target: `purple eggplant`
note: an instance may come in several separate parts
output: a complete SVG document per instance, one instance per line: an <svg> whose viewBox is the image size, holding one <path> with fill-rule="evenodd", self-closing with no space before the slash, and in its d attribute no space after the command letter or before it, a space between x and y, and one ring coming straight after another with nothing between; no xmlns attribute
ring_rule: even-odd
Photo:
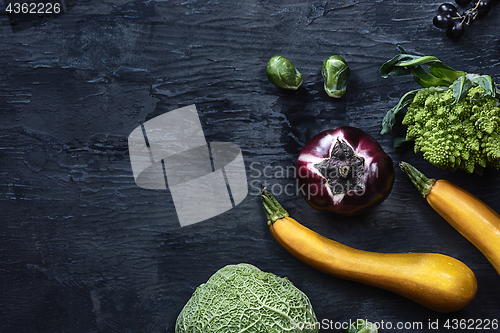
<svg viewBox="0 0 500 333"><path fill-rule="evenodd" d="M302 149L297 162L296 175L299 189L309 204L316 209L331 211L343 215L354 215L385 200L391 192L395 177L395 171L392 159L384 151L380 145L372 136L360 129L348 126L344 126L336 129L322 132L313 137Z"/></svg>

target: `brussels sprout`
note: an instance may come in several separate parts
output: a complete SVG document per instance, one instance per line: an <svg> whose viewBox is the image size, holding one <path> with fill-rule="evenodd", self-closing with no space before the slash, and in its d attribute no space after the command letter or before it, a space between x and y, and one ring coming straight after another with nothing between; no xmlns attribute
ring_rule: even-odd
<svg viewBox="0 0 500 333"><path fill-rule="evenodd" d="M322 75L324 79L324 88L327 93L330 97L339 98L344 95L346 91L347 85L350 75L350 70L345 60L341 56L335 55L331 56L323 62L322 69Z"/></svg>
<svg viewBox="0 0 500 333"><path fill-rule="evenodd" d="M302 75L288 59L284 57L280 56L273 56L269 61L267 65L266 73L269 81L275 85L282 88L294 90L298 89L302 83Z"/></svg>

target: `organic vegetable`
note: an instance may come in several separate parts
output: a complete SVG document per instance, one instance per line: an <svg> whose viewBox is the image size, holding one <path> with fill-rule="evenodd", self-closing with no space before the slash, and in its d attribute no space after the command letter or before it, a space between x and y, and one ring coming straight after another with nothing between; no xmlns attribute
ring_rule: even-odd
<svg viewBox="0 0 500 333"><path fill-rule="evenodd" d="M500 169L500 111L497 88L491 77L468 74L454 70L443 64L436 57L421 57L409 55L401 49L402 53L383 65L381 70L382 76L412 74L419 83L425 88L408 92L401 99L397 106L390 110L384 118L382 126L382 134L389 132L395 123L395 116L406 106L408 110L402 123L407 126L406 141L414 141L415 152L423 151L423 157L437 167L452 170L461 169L470 172L482 173L484 167L489 166ZM430 65L428 74L420 65Z"/></svg>
<svg viewBox="0 0 500 333"><path fill-rule="evenodd" d="M454 184L445 180L441 180L429 179L414 167L405 162L401 162L400 167L408 176L433 209L437 212L466 238L479 249L490 262L500 275L500 215L475 196Z"/></svg>
<svg viewBox="0 0 500 333"><path fill-rule="evenodd" d="M284 57L280 56L273 56L269 61L267 65L266 73L269 81L270 82L279 87L287 89L294 90L298 89L303 82L302 75L288 59Z"/></svg>
<svg viewBox="0 0 500 333"><path fill-rule="evenodd" d="M345 93L347 88L347 83L349 79L350 75L350 71L349 67L346 62L341 56L337 55L333 55L324 61L322 65L322 74L324 81L324 88L327 93L330 97L338 98L342 97Z"/></svg>
<svg viewBox="0 0 500 333"><path fill-rule="evenodd" d="M474 273L463 263L453 258L441 254L429 253L375 253L355 249L326 238L300 224L288 216L287 212L269 192L264 190L261 195L271 233L277 242L293 255L305 263L321 271L334 276L367 284L385 289L394 292L410 299L424 306L439 312L451 312L464 308L474 297L477 290L477 283Z"/></svg>
<svg viewBox="0 0 500 333"><path fill-rule="evenodd" d="M353 215L381 202L386 199L391 192L395 176L394 166L392 160L372 136L358 128L345 126L322 132L312 138L302 149L297 161L296 176L299 188L307 202L316 209L331 211L343 215Z"/></svg>
<svg viewBox="0 0 500 333"><path fill-rule="evenodd" d="M408 126L406 140L414 140L415 146L415 151L422 151L425 159L436 166L442 168L448 168L452 170L462 169L470 173L474 172L481 173L483 168L488 165L498 169L500 165L500 110L497 99L485 96L484 91L481 87L477 86L470 89L465 97L453 106L449 106L454 100L452 91L436 91L431 88L426 88L419 91L410 105L402 123Z"/></svg>
<svg viewBox="0 0 500 333"><path fill-rule="evenodd" d="M349 328L344 330L344 333L375 333L379 332L375 325L365 320L357 320L357 321L351 324Z"/></svg>
<svg viewBox="0 0 500 333"><path fill-rule="evenodd" d="M264 332L275 333L289 332L298 333L304 332L317 333L319 329L314 311L307 296L293 285L287 278L282 278L270 273L263 272L256 267L248 264L240 264L236 265L229 265L217 271L206 283L199 286L182 310L177 319L175 333L260 333Z"/></svg>

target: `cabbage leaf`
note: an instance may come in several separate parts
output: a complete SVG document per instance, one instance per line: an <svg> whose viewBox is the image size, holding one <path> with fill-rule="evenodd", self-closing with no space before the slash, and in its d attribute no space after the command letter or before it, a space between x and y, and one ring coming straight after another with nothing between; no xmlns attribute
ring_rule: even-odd
<svg viewBox="0 0 500 333"><path fill-rule="evenodd" d="M287 278L282 278L271 273L267 273L249 264L239 264L237 265L229 265L216 272L205 284L201 284L195 291L177 318L175 333L244 333L280 333L284 332L305 333L318 333L319 325L308 297L291 283Z"/></svg>

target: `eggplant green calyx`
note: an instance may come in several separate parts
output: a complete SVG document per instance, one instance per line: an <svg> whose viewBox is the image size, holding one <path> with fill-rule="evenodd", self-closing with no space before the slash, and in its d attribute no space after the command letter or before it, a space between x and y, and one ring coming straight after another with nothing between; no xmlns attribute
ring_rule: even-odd
<svg viewBox="0 0 500 333"><path fill-rule="evenodd" d="M284 209L271 193L264 188L261 193L261 197L267 218L268 218L267 224L270 225L278 220L289 216L288 212Z"/></svg>
<svg viewBox="0 0 500 333"><path fill-rule="evenodd" d="M401 169L410 179L425 199L430 192L432 187L436 181L436 179L431 179L427 178L424 174L411 165L406 162L402 161L399 165Z"/></svg>
<svg viewBox="0 0 500 333"><path fill-rule="evenodd" d="M277 86L285 89L296 90L299 88L303 81L302 75L291 62L291 61L284 57L280 56L274 56L268 61L266 72L269 82Z"/></svg>
<svg viewBox="0 0 500 333"><path fill-rule="evenodd" d="M342 97L345 93L347 88L347 84L350 76L350 70L348 65L345 60L341 56L337 55L333 55L324 61L322 65L322 74L324 81L324 88L327 93L330 97L338 98Z"/></svg>

